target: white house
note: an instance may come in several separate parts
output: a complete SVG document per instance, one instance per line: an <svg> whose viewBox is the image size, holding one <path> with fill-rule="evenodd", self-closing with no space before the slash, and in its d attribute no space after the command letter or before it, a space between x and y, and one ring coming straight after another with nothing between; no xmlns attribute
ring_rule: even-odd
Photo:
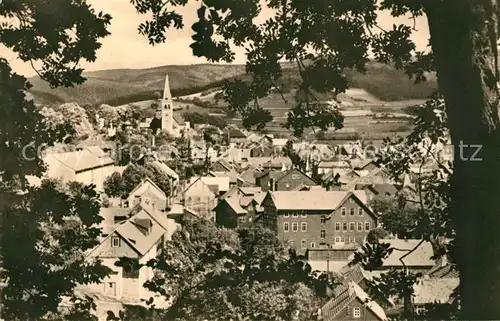
<svg viewBox="0 0 500 321"><path fill-rule="evenodd" d="M106 226L102 227L106 233L100 244L90 251L87 256L88 260L95 259L101 259L103 264L114 271L100 283L88 285L91 290L116 299L134 303L139 303L141 299L146 299L154 295L143 287L144 283L153 277L153 269L144 266L139 268L133 264L124 267L114 265L121 257L125 257L138 264L143 264L156 257L163 247L165 241L170 240L172 235L179 226L174 221L167 218L166 214L162 213L143 202L128 210L128 214L124 216L124 209L120 208L115 212L111 209L106 209L107 216L113 216L105 218Z"/></svg>
<svg viewBox="0 0 500 321"><path fill-rule="evenodd" d="M49 178L61 179L65 183L72 181L76 181L85 184L95 184L97 190L102 191L104 180L110 175L116 171L120 171L120 167L116 166L113 159L99 147L85 148L79 151L59 153L51 153L46 155L43 159L47 166L46 177Z"/></svg>

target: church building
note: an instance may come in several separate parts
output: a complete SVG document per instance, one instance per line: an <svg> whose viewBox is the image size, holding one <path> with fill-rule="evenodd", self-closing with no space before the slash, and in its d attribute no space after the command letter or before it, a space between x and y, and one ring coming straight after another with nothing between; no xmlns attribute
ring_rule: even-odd
<svg viewBox="0 0 500 321"><path fill-rule="evenodd" d="M182 131L190 130L190 126L189 122L185 122L180 115L174 114L174 106L169 84L169 78L168 73L166 76L163 95L161 103L156 111L156 116L152 121L150 127L153 131L153 132L157 132L159 130L164 131L168 133L174 137L179 137Z"/></svg>

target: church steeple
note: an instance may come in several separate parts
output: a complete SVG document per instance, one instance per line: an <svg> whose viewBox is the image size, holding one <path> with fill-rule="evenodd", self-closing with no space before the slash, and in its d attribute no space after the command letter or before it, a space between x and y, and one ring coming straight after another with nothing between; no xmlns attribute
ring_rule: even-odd
<svg viewBox="0 0 500 321"><path fill-rule="evenodd" d="M164 85L163 100L171 100L172 98L172 97L169 84L169 77L167 72Z"/></svg>
<svg viewBox="0 0 500 321"><path fill-rule="evenodd" d="M169 80L168 74L167 73L165 80L163 98L162 100L161 117L162 130L170 134L173 134L173 103L172 96L170 91Z"/></svg>

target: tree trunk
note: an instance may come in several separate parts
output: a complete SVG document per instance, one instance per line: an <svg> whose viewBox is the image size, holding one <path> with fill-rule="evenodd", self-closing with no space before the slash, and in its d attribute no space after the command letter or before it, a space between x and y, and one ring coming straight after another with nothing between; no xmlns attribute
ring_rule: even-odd
<svg viewBox="0 0 500 321"><path fill-rule="evenodd" d="M457 233L457 249L456 258L460 273L461 319L491 320L500 318L500 143L498 109L499 97L497 85L498 72L496 38L497 25L496 8L496 0L431 0L425 9L428 19L432 45L438 77L439 88L445 99L452 141L455 149L453 174L451 179L452 197L451 213Z"/></svg>

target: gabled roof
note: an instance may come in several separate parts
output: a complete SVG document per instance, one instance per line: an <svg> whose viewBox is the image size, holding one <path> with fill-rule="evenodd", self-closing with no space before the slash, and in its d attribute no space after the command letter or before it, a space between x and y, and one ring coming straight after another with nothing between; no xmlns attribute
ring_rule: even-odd
<svg viewBox="0 0 500 321"><path fill-rule="evenodd" d="M235 198L227 198L222 201L225 202L233 209L236 214L247 214L248 212L240 206L240 205L237 199Z"/></svg>
<svg viewBox="0 0 500 321"><path fill-rule="evenodd" d="M228 129L228 133L230 138L247 138L247 136L244 132L237 128L233 127L232 127Z"/></svg>
<svg viewBox="0 0 500 321"><path fill-rule="evenodd" d="M88 149L84 149L80 151L61 153L55 153L47 155L44 159L48 166L52 170L56 170L60 166L65 166L77 172L83 171L105 166L109 166L114 164L114 160L108 156L100 156L95 154Z"/></svg>
<svg viewBox="0 0 500 321"><path fill-rule="evenodd" d="M394 250L386 259L383 260L383 267L403 267L403 264L400 259L404 255L417 246L422 241L415 239L410 240L398 239L380 239L379 243L389 243ZM432 244L425 240L417 249L403 259L402 260L407 267L416 267L427 266L432 267L437 263L431 258L434 254L434 250Z"/></svg>
<svg viewBox="0 0 500 321"><path fill-rule="evenodd" d="M198 182L207 186L210 190L211 191L216 195L214 196L218 196L218 192L214 192L212 187L211 189L208 183L207 185L201 178L202 177L197 177L196 179L191 182L193 183L191 183L185 188L183 192L185 193L187 191Z"/></svg>
<svg viewBox="0 0 500 321"><path fill-rule="evenodd" d="M144 184L148 184L150 185L159 192L165 196L165 198L167 198L166 194L161 190L162 189L150 179L148 178L146 178L142 180L128 195L131 195L137 192Z"/></svg>
<svg viewBox="0 0 500 321"><path fill-rule="evenodd" d="M312 190L308 191L281 191L269 192L267 193L272 199L277 210L323 210L334 211L348 199L352 196L359 200L360 203L367 204L367 195L358 191L351 192L347 191L323 191Z"/></svg>
<svg viewBox="0 0 500 321"><path fill-rule="evenodd" d="M156 160L152 162L155 165L161 170L168 176L177 180L179 179L179 175L165 163L157 160Z"/></svg>
<svg viewBox="0 0 500 321"><path fill-rule="evenodd" d="M302 175L306 177L312 181L316 183L314 179L301 170L297 168L293 168L286 171L282 172L282 174L275 178L275 182L277 182L284 178L285 177L289 174L293 172L297 172Z"/></svg>
<svg viewBox="0 0 500 321"><path fill-rule="evenodd" d="M345 313L345 311L353 300L358 300L362 303L381 321L387 320L387 317L383 308L377 303L369 298L368 294L354 282L349 282L339 285L334 291L335 297L325 304L321 310L321 313L324 321L332 321L337 319L341 313Z"/></svg>
<svg viewBox="0 0 500 321"><path fill-rule="evenodd" d="M239 187L239 189L243 195L250 195L252 196L257 194L263 191L261 189L260 187Z"/></svg>
<svg viewBox="0 0 500 321"><path fill-rule="evenodd" d="M220 158L213 163L211 167L212 167L216 164L219 164L224 167L227 171L231 171L233 170L233 166L227 161L223 158Z"/></svg>
<svg viewBox="0 0 500 321"><path fill-rule="evenodd" d="M345 191L326 191L322 192L314 191L276 191L274 192L268 192L269 197L273 199L276 209L281 210L330 210L332 211L336 209L346 197L350 193Z"/></svg>
<svg viewBox="0 0 500 321"><path fill-rule="evenodd" d="M107 237L102 240L100 244L90 251L88 255L93 256L99 256L100 253L96 253L96 251L103 243L108 241L113 236L118 235L142 257L158 242L159 238L163 236L167 232L171 234L178 228L174 221L168 219L160 212L151 207L148 207L145 203L141 203L130 210L131 217L117 226ZM137 220L146 220L149 219L151 223L149 233L145 234L137 224Z"/></svg>

